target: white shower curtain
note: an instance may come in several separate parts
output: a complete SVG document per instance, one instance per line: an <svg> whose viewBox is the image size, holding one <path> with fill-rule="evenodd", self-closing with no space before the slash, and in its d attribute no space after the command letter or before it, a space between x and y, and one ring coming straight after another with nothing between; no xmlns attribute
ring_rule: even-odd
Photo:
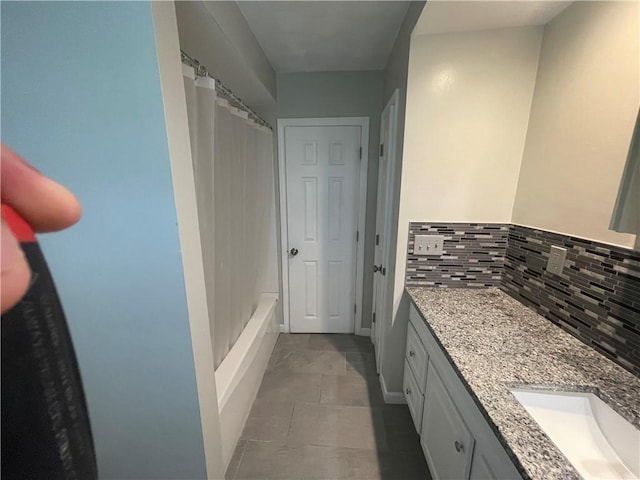
<svg viewBox="0 0 640 480"><path fill-rule="evenodd" d="M200 230L209 315L211 326L215 364L217 368L240 335L256 307L258 298L264 287L262 283L269 254L269 221L275 208L272 132L249 119L247 114L229 105L227 101L216 96L214 80L204 77L194 78L193 69L185 67L184 75Z"/></svg>

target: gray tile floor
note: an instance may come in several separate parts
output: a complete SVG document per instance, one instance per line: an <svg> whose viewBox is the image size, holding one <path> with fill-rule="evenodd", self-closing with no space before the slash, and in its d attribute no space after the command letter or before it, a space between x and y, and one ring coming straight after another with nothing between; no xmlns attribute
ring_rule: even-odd
<svg viewBox="0 0 640 480"><path fill-rule="evenodd" d="M405 405L386 405L383 401L376 373L372 346L369 338L346 335L281 334L270 361L256 400L226 474L228 480L269 479L375 479L394 480L431 479L408 409Z"/></svg>

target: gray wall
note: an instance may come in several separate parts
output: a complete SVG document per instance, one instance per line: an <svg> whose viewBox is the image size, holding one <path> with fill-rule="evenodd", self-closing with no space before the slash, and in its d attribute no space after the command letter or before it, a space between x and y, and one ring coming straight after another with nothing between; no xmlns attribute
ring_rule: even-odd
<svg viewBox="0 0 640 480"><path fill-rule="evenodd" d="M203 2L208 10L243 60L271 95L275 99L277 87L275 71L250 28L244 16L235 1L222 1L216 0Z"/></svg>
<svg viewBox="0 0 640 480"><path fill-rule="evenodd" d="M78 197L85 213L78 224L63 232L40 236L40 241L55 280L73 337L87 400L101 479L173 479L206 477L203 440L178 231L150 2L2 2L2 139L42 171L68 186ZM47 75L34 75L34 65Z"/></svg>
<svg viewBox="0 0 640 480"><path fill-rule="evenodd" d="M267 110L275 106L276 92L276 74L237 5L235 1L179 1L175 3L181 49L204 65L212 75L218 78L249 106L253 107L260 106Z"/></svg>
<svg viewBox="0 0 640 480"><path fill-rule="evenodd" d="M278 118L331 117L351 117L364 116L369 117L370 126L369 137L369 152L367 182L366 224L364 238L365 252L363 314L362 328L371 327L372 305L374 248L377 190L378 158L380 119L383 106L383 90L384 76L382 71L358 71L356 72L323 72L278 74L278 97L277 114Z"/></svg>
<svg viewBox="0 0 640 480"><path fill-rule="evenodd" d="M402 172L403 145L405 121L409 54L411 34L421 14L426 2L412 2L402 23L387 65L384 74L383 92L385 105L395 89L399 89L398 118L395 182L393 196L393 219L389 241L391 255L387 269L389 287L387 293L385 314L385 346L382 360L381 370L388 391L401 391L402 387L403 359L406 337L406 322L398 321L392 323L396 256L400 192ZM408 319L408 302L404 298L398 312L397 319ZM399 228L408 228L408 224Z"/></svg>

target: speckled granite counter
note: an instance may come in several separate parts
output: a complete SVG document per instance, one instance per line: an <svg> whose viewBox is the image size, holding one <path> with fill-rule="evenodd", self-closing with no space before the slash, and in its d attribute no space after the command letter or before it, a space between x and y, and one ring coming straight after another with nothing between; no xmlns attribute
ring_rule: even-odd
<svg viewBox="0 0 640 480"><path fill-rule="evenodd" d="M460 289L408 287L407 292L445 352L456 372L495 432L524 478L541 479L581 479L573 467L509 391L511 386L543 387L547 389L593 392L634 425L640 429L640 380L497 288L479 289Z"/></svg>

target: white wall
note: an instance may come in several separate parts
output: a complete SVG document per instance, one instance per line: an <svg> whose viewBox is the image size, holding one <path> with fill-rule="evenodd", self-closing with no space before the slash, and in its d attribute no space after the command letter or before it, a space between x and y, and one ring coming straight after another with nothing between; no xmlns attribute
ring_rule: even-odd
<svg viewBox="0 0 640 480"><path fill-rule="evenodd" d="M639 59L640 55L640 2L576 2L546 26L540 57L538 75L513 215L513 223L555 231L627 247L633 247L635 236L608 231L608 227L627 155L640 99Z"/></svg>
<svg viewBox="0 0 640 480"><path fill-rule="evenodd" d="M382 364L382 372L387 382L387 390L397 391L401 388L403 364L401 351L404 347L407 303L403 298L409 221L484 222L509 222L511 218L534 87L542 35L542 27L522 27L478 32L413 36L411 42L398 227L393 308L393 331Z"/></svg>
<svg viewBox="0 0 640 480"><path fill-rule="evenodd" d="M222 447L219 414L217 407L218 398L216 389L212 340L207 303L198 217L184 86L179 55L179 47L176 16L173 2L151 2L152 8L159 71L173 184L183 269L196 377L206 465L208 478L217 478L223 475Z"/></svg>
<svg viewBox="0 0 640 480"><path fill-rule="evenodd" d="M392 219L398 219L401 185L401 177L403 158L406 103L407 99L407 89L411 36L413 30L424 9L426 2L414 2L410 4L397 36L384 73L383 98L383 105L386 105L394 91L398 89L399 95L397 107L397 134L394 179L392 195L391 214ZM394 309L393 303L398 224L392 221L388 239L389 255L387 270L387 288L384 311L380 314L378 328L382 327L382 336L379 347L383 361L388 344L391 352L398 352L398 346L406 337L406 324L401 326L401 322L392 322ZM386 380L382 374L381 381L386 384Z"/></svg>

